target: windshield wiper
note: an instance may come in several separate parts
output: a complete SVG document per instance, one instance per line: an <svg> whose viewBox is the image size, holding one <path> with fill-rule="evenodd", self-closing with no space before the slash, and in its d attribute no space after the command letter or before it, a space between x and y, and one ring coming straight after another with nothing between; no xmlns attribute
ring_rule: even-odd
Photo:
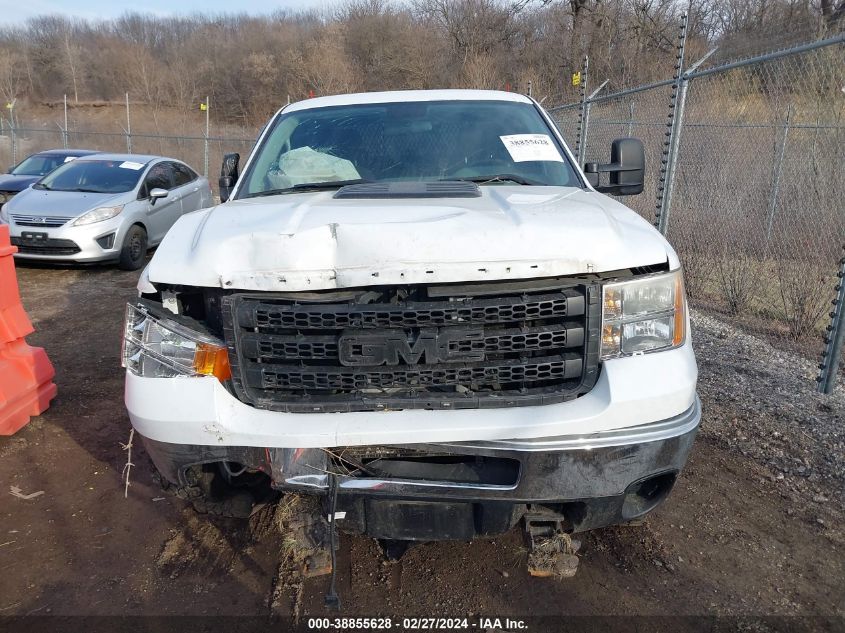
<svg viewBox="0 0 845 633"><path fill-rule="evenodd" d="M276 189L246 194L242 198L249 198L302 192L327 190L339 188L347 185L360 184L372 182L361 178L355 179L309 183L301 183L285 188Z"/></svg>
<svg viewBox="0 0 845 633"><path fill-rule="evenodd" d="M74 188L72 189L65 189L60 191L64 191L77 192L94 193L107 193L102 191L85 188Z"/></svg>
<svg viewBox="0 0 845 633"><path fill-rule="evenodd" d="M52 188L40 183L35 183L32 185L34 189L45 190L52 190Z"/></svg>
<svg viewBox="0 0 845 633"><path fill-rule="evenodd" d="M498 174L482 176L445 178L440 180L447 181L460 181L471 182L479 184L486 184L492 182L511 182L522 185L539 186L543 186L546 184L514 174L506 174Z"/></svg>

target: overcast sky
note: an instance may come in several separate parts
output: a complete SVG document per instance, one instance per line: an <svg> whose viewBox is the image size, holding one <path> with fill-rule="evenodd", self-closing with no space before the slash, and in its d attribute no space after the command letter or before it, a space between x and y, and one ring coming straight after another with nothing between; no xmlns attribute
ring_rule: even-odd
<svg viewBox="0 0 845 633"><path fill-rule="evenodd" d="M0 0L0 24L21 23L30 17L46 14L56 14L89 19L108 19L118 17L127 12L150 13L158 15L181 15L195 13L205 13L244 12L252 14L263 14L270 13L278 9L288 9L295 10L311 8L321 8L336 4L335 0L251 0L247 3L229 0L180 0L177 4L171 0L145 0L141 2L128 2L116 0L25 0Z"/></svg>

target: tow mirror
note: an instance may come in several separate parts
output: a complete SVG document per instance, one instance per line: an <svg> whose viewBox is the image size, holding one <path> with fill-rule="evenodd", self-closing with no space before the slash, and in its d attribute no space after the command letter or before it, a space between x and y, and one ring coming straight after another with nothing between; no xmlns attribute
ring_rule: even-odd
<svg viewBox="0 0 845 633"><path fill-rule="evenodd" d="M224 155L219 180L218 182L221 202L226 202L229 198L238 178L238 174L240 155L237 153L229 153Z"/></svg>
<svg viewBox="0 0 845 633"><path fill-rule="evenodd" d="M167 190L160 188L154 188L149 192L150 204L154 205L158 199L166 198L170 194Z"/></svg>
<svg viewBox="0 0 845 633"><path fill-rule="evenodd" d="M584 171L590 184L599 192L623 196L641 194L644 187L645 163L645 155L643 143L639 139L631 138L615 139L611 145L611 156L609 164L585 163ZM600 173L608 173L608 184L600 184Z"/></svg>

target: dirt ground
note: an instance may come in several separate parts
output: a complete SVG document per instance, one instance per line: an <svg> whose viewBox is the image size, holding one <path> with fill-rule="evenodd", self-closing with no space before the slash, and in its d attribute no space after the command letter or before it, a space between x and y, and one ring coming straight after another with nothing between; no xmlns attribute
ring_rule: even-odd
<svg viewBox="0 0 845 633"><path fill-rule="evenodd" d="M695 320L694 337L698 346L705 420L690 462L669 499L643 526L610 528L584 535L577 577L562 581L532 578L526 573L523 540L517 532L492 540L415 546L398 562L386 562L373 540L342 536L337 586L343 603L342 616L570 616L574 615L825 616L833 620L813 621L820 630L842 630L845 622L845 549L842 463L845 399L841 392L823 399L798 368L809 362L768 352L768 344L745 340L708 318ZM59 394L50 409L14 436L0 438L0 617L16 615L217 615L286 616L296 609L303 623L310 616L335 616L323 606L327 578L308 579L299 594L278 579L282 536L273 528L272 507L246 521L214 519L197 514L184 502L163 492L153 477L152 466L138 442L132 449L131 485L126 499L121 479L130 427L122 402L123 374L118 361L124 302L133 296L137 275L108 268L45 268L18 266L23 302L37 329L28 342L45 347L56 368ZM27 501L9 494L10 486L42 494Z"/></svg>

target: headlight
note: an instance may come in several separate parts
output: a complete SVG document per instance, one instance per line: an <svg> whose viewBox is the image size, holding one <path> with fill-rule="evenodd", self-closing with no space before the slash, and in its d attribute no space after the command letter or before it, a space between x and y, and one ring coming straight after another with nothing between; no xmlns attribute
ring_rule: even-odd
<svg viewBox="0 0 845 633"><path fill-rule="evenodd" d="M683 344L685 338L686 316L686 303L684 294L682 272L678 270L672 273L624 282L606 284L603 289L603 309L601 355L602 360L673 348Z"/></svg>
<svg viewBox="0 0 845 633"><path fill-rule="evenodd" d="M122 356L122 366L136 375L148 377L166 377L212 375L223 381L232 377L226 348L222 341L191 330L169 319L153 316L143 306L127 305Z"/></svg>
<svg viewBox="0 0 845 633"><path fill-rule="evenodd" d="M86 225L110 219L118 215L123 209L125 205L115 205L117 206L100 207L87 212L75 220L71 225L74 226Z"/></svg>

